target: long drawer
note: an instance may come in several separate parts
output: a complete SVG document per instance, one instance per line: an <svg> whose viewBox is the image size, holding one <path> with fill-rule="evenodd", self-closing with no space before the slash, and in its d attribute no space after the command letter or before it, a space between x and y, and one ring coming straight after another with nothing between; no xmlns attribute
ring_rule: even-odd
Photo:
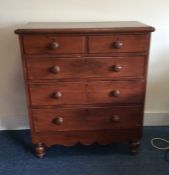
<svg viewBox="0 0 169 175"><path fill-rule="evenodd" d="M64 82L60 82L44 84L31 84L29 88L30 88L31 104L34 105L45 105L76 104L84 104L107 103L142 103L144 98L144 81L140 80L136 80L138 81L98 81Z"/></svg>
<svg viewBox="0 0 169 175"><path fill-rule="evenodd" d="M49 58L33 57L29 59L27 59L28 77L30 79L53 79L74 78L107 78L130 77L134 77L139 78L144 76L145 72L145 57L141 56L131 56L129 57L107 57L75 58Z"/></svg>
<svg viewBox="0 0 169 175"><path fill-rule="evenodd" d="M47 109L32 109L32 113L34 130L37 132L60 131L83 130L97 130L122 129L137 128L141 126L142 124L142 108L138 106L134 106L130 107L103 107L73 108L69 108Z"/></svg>

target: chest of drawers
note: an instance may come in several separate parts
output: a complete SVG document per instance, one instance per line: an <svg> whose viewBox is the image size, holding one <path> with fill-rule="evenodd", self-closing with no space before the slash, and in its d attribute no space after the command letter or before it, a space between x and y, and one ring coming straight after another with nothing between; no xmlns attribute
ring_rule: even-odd
<svg viewBox="0 0 169 175"><path fill-rule="evenodd" d="M57 144L71 146L80 143L85 145L89 145L94 143L105 144L109 144L115 142L128 142L131 153L135 153L138 151L139 141L142 137L143 117L146 82L150 36L154 28L138 22L90 22L88 23L30 23L15 31L19 36L27 97L27 101L29 113L32 141L35 146L36 155L41 158L45 152L45 148Z"/></svg>

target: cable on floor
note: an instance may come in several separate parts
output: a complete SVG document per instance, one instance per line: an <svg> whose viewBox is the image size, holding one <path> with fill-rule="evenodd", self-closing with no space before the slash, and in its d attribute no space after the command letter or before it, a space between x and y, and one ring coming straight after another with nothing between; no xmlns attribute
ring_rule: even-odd
<svg viewBox="0 0 169 175"><path fill-rule="evenodd" d="M155 138L151 139L151 145L155 148L159 150L165 150L165 159L169 164L169 146L165 147L159 147L156 143L155 145L155 141L158 141L166 143L169 145L169 141L165 139L161 138Z"/></svg>

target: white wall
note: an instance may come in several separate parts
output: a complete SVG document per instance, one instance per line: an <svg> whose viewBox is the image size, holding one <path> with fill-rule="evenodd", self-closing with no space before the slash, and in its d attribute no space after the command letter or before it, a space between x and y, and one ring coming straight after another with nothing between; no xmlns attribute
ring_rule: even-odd
<svg viewBox="0 0 169 175"><path fill-rule="evenodd" d="M160 114L166 119L169 112L169 32L169 0L91 0L44 0L0 0L0 124L1 122L0 129L6 129L23 128L28 126L25 99L24 88L19 49L17 38L13 31L21 24L33 21L103 21L126 20L138 20L156 27L156 31L152 36L152 41L150 58L148 82L148 88L146 102L146 110L147 116L146 120L148 124L152 124L150 119L153 113ZM165 120L159 122L166 123Z"/></svg>

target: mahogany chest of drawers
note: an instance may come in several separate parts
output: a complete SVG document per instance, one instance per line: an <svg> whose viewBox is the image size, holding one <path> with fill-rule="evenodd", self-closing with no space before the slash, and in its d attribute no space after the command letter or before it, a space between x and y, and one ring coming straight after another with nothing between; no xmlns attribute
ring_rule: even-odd
<svg viewBox="0 0 169 175"><path fill-rule="evenodd" d="M150 43L150 36L154 28L138 22L98 22L78 23L74 23L30 23L15 31L19 36L27 96L27 100L31 130L32 142L35 146L36 155L41 158L45 152L45 147L49 147L56 144L71 146L80 143L85 145L89 145L94 143L105 144L109 144L115 142L128 142L131 153L138 152L139 142L142 136L144 104L149 49Z"/></svg>

